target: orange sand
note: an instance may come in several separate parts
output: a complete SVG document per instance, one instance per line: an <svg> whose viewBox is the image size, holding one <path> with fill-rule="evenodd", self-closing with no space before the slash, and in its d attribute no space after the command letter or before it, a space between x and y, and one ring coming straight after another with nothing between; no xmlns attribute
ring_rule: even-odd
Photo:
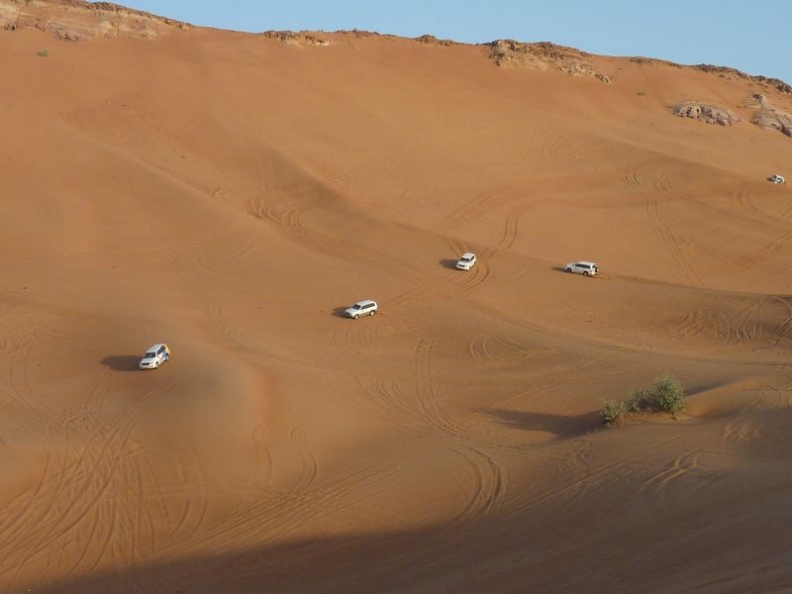
<svg viewBox="0 0 792 594"><path fill-rule="evenodd" d="M751 125L750 95L759 91L790 112L792 98L743 79L657 63L590 57L613 83L546 70L495 67L481 46L428 44L385 36L328 34L329 45L290 45L271 38L195 28L147 40L122 38L66 43L32 30L0 31L2 214L0 221L0 593L277 593L778 592L792 588L790 511L792 439L792 189L764 181L771 172L792 177L792 138ZM678 419L649 414L615 430L602 427L601 404L649 385L661 371L675 375L689 391L688 408ZM729 129L671 116L671 106L689 98L724 106L744 119ZM170 345L174 359L157 371L136 371L145 347L162 340ZM381 315L356 321L342 318L343 308L365 297L379 301ZM593 279L561 272L574 259L596 260L603 274ZM480 263L469 274L452 269L459 253L476 251Z"/></svg>

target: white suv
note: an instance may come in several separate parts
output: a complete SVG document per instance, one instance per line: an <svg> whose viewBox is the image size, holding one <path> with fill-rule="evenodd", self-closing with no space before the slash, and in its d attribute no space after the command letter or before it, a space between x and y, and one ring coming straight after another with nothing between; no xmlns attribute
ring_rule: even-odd
<svg viewBox="0 0 792 594"><path fill-rule="evenodd" d="M353 319L357 319L361 316L367 315L372 316L376 314L378 309L377 303L372 300L365 300L356 303L345 311L346 316Z"/></svg>
<svg viewBox="0 0 792 594"><path fill-rule="evenodd" d="M565 268L565 272L582 274L586 276L593 276L598 274L598 266L596 263L587 261L580 261L566 264Z"/></svg>
<svg viewBox="0 0 792 594"><path fill-rule="evenodd" d="M470 270L476 263L476 254L469 252L462 254L455 267L460 270Z"/></svg>
<svg viewBox="0 0 792 594"><path fill-rule="evenodd" d="M156 369L163 363L169 360L170 352L169 347L163 343L159 343L149 347L138 365L140 369Z"/></svg>
<svg viewBox="0 0 792 594"><path fill-rule="evenodd" d="M776 174L769 176L768 181L769 181L775 184L783 184L785 183L785 179L780 175Z"/></svg>

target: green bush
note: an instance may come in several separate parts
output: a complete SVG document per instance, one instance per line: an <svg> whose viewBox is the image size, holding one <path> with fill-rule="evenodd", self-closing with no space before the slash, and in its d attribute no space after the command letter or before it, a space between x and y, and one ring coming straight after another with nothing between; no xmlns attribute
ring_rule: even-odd
<svg viewBox="0 0 792 594"><path fill-rule="evenodd" d="M604 400L602 407L602 416L607 424L617 425L623 422L626 416L631 410L631 406L629 402L624 400Z"/></svg>
<svg viewBox="0 0 792 594"><path fill-rule="evenodd" d="M652 397L651 393L644 390L633 390L630 395L627 401L629 404L630 412L637 412L651 407Z"/></svg>
<svg viewBox="0 0 792 594"><path fill-rule="evenodd" d="M686 404L685 397L685 392L679 381L666 372L655 379L653 386L650 390L633 390L627 399L621 400L604 400L601 413L606 423L612 425L622 424L629 413L651 410L667 412L675 415L683 410Z"/></svg>
<svg viewBox="0 0 792 594"><path fill-rule="evenodd" d="M678 380L666 372L655 379L653 388L651 392L653 404L658 409L675 415L683 410L686 405L684 389Z"/></svg>

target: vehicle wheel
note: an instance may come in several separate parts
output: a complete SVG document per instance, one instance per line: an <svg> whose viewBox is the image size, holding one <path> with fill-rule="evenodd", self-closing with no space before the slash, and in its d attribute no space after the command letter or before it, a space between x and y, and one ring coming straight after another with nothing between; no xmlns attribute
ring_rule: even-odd
<svg viewBox="0 0 792 594"><path fill-rule="evenodd" d="M360 315L356 314L354 316L353 314L353 319L356 320L360 317L358 316Z"/></svg>
<svg viewBox="0 0 792 594"><path fill-rule="evenodd" d="M374 316L376 313L376 311L371 311L369 315L372 316Z"/></svg>
<svg viewBox="0 0 792 594"><path fill-rule="evenodd" d="M584 274L586 276L590 276L590 272L588 271L584 271L583 275Z"/></svg>
<svg viewBox="0 0 792 594"><path fill-rule="evenodd" d="M572 269L570 268L566 268L565 270L567 273L571 273L572 271Z"/></svg>

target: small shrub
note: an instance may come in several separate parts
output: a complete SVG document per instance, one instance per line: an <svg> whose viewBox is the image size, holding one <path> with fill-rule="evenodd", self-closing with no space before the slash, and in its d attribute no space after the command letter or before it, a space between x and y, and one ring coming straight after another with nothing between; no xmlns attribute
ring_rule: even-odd
<svg viewBox="0 0 792 594"><path fill-rule="evenodd" d="M651 407L651 395L649 392L642 390L633 390L630 394L628 401L631 412L637 412Z"/></svg>
<svg viewBox="0 0 792 594"><path fill-rule="evenodd" d="M646 91L638 91L637 94L639 96L646 96Z"/></svg>
<svg viewBox="0 0 792 594"><path fill-rule="evenodd" d="M48 57L49 55L49 54L48 50L44 49L37 52L37 55L41 57Z"/></svg>
<svg viewBox="0 0 792 594"><path fill-rule="evenodd" d="M666 372L656 378L652 388L648 390L633 390L627 399L621 400L604 400L601 412L606 424L618 425L624 422L628 414L651 410L667 412L675 416L686 407L685 392L679 381Z"/></svg>
<svg viewBox="0 0 792 594"><path fill-rule="evenodd" d="M631 410L631 403L624 400L605 400L603 403L601 412L604 419L607 424L614 425L620 424L624 421L626 416Z"/></svg>
<svg viewBox="0 0 792 594"><path fill-rule="evenodd" d="M651 392L653 404L658 409L675 415L684 409L686 405L684 389L678 380L666 372L656 378Z"/></svg>

